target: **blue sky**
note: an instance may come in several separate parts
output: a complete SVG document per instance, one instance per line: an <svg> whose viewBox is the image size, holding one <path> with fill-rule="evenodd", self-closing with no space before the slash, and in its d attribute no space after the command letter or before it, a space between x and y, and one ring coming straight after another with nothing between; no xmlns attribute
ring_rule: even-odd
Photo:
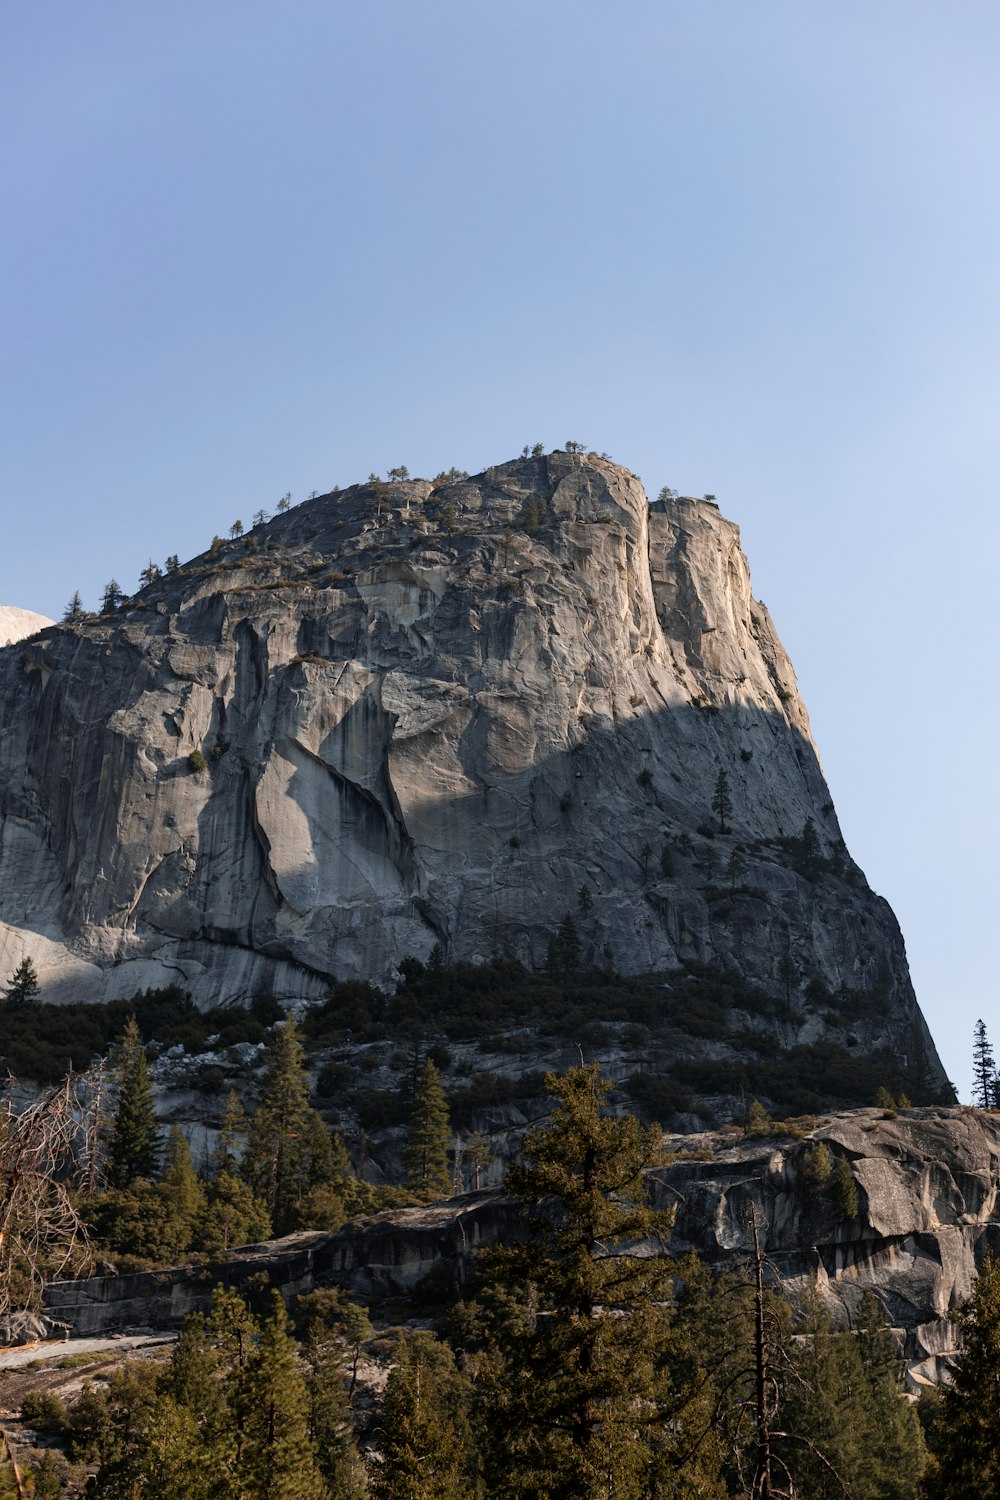
<svg viewBox="0 0 1000 1500"><path fill-rule="evenodd" d="M539 0L268 4L222 0L157 8L98 0L86 6L7 7L0 23L0 172L5 229L0 237L0 491L3 501L0 601L58 616L77 587L91 606L112 576L131 589L148 558L195 554L238 516L403 463L422 475L453 465L474 470L516 454L525 442L577 439L620 458L655 490L711 491L742 528L758 595L767 601L794 661L850 848L902 922L918 993L949 1071L968 1097L972 1025L980 1014L999 1036L993 945L999 801L990 768L997 732L994 616L1000 374L1000 13L994 3L848 0L832 8L789 0Z"/></svg>

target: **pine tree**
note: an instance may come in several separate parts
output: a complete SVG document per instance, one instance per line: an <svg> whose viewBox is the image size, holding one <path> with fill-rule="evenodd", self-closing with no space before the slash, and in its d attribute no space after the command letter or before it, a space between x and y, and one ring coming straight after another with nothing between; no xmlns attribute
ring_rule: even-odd
<svg viewBox="0 0 1000 1500"><path fill-rule="evenodd" d="M64 1492L52 1450L45 1450L31 1468L32 1492L36 1500L59 1500Z"/></svg>
<svg viewBox="0 0 1000 1500"><path fill-rule="evenodd" d="M223 1119L218 1132L213 1155L213 1163L216 1173L226 1172L233 1173L237 1171L239 1166L239 1156L237 1152L237 1142L245 1137L247 1126L247 1117L239 1095L231 1089L227 1097Z"/></svg>
<svg viewBox="0 0 1000 1500"><path fill-rule="evenodd" d="M183 1254L191 1247L196 1221L205 1208L205 1192L192 1167L188 1142L179 1125L175 1124L171 1129L167 1146L165 1167L158 1194L163 1204L169 1226L176 1239L176 1254Z"/></svg>
<svg viewBox="0 0 1000 1500"><path fill-rule="evenodd" d="M117 581L113 578L103 589L101 608L101 614L108 615L116 613L123 599L123 593Z"/></svg>
<svg viewBox="0 0 1000 1500"><path fill-rule="evenodd" d="M417 1335L400 1343L396 1363L387 1383L381 1423L380 1462L372 1465L370 1491L373 1500L467 1500L473 1490L465 1475L468 1459L458 1423L454 1365L450 1352L430 1335Z"/></svg>
<svg viewBox="0 0 1000 1500"><path fill-rule="evenodd" d="M354 1439L353 1400L362 1346L373 1335L372 1325L364 1309L349 1301L340 1289L318 1289L297 1299L296 1319L304 1329L303 1351L309 1366L310 1435L316 1447L318 1465L332 1500L354 1500L365 1493L364 1472Z"/></svg>
<svg viewBox="0 0 1000 1500"><path fill-rule="evenodd" d="M325 1488L319 1471L315 1447L309 1432L309 1399L305 1381L297 1365L295 1345L288 1335L285 1305L278 1291L272 1293L270 1311L259 1340L233 1384L232 1410L240 1440L235 1468L236 1493L268 1500L325 1500Z"/></svg>
<svg viewBox="0 0 1000 1500"><path fill-rule="evenodd" d="M204 1188L204 1203L193 1228L193 1245L199 1252L214 1256L227 1254L236 1247L267 1240L272 1234L272 1223L266 1206L253 1192L247 1183L227 1169L218 1173Z"/></svg>
<svg viewBox="0 0 1000 1500"><path fill-rule="evenodd" d="M451 1135L447 1102L437 1069L432 1059L428 1057L416 1083L411 1111L408 1139L404 1154L407 1186L426 1199L448 1196L451 1185L448 1163L448 1153Z"/></svg>
<svg viewBox="0 0 1000 1500"><path fill-rule="evenodd" d="M997 1082L993 1048L988 1039L987 1030L984 1022L981 1018L975 1025L973 1049L974 1057L973 1069L974 1073L973 1102L981 1108L988 1108L993 1104L996 1092Z"/></svg>
<svg viewBox="0 0 1000 1500"><path fill-rule="evenodd" d="M858 1218L860 1208L856 1183L847 1158L841 1155L837 1161L831 1183L832 1206L839 1219L852 1221Z"/></svg>
<svg viewBox="0 0 1000 1500"><path fill-rule="evenodd" d="M108 1174L113 1188L127 1188L136 1178L151 1179L156 1175L158 1156L157 1130L154 1101L145 1054L136 1020L132 1016L126 1025L120 1045L116 1071L118 1098L109 1147Z"/></svg>
<svg viewBox="0 0 1000 1500"><path fill-rule="evenodd" d="M953 1384L944 1389L942 1419L934 1425L929 1440L935 1463L926 1485L928 1500L977 1500L1000 1494L1000 1264L988 1253L981 1265L971 1296L956 1314L962 1337L963 1353L955 1371Z"/></svg>
<svg viewBox="0 0 1000 1500"><path fill-rule="evenodd" d="M305 1051L296 1022L290 1016L274 1033L267 1065L262 1101L250 1123L241 1169L243 1178L268 1209L276 1233L285 1234L299 1226L304 1202L313 1186L338 1183L338 1167L329 1131L309 1102L309 1086L305 1066Z"/></svg>
<svg viewBox="0 0 1000 1500"><path fill-rule="evenodd" d="M872 1448L873 1430L869 1407L870 1389L864 1375L858 1345L853 1336L833 1333L828 1314L813 1289L807 1298L793 1362L797 1378L786 1382L779 1427L795 1435L794 1440L775 1439L776 1453L795 1477L795 1493L809 1496L811 1500L842 1500L845 1492L855 1500L876 1500L878 1490L873 1488Z"/></svg>
<svg viewBox="0 0 1000 1500"><path fill-rule="evenodd" d="M31 957L26 957L14 971L4 994L8 1006L13 1009L17 1009L34 1001L38 996L40 988L36 970Z"/></svg>
<svg viewBox="0 0 1000 1500"><path fill-rule="evenodd" d="M508 1169L507 1183L527 1215L531 1236L526 1243L486 1252L483 1281L500 1289L491 1308L489 1291L484 1293L488 1356L480 1381L489 1482L507 1496L559 1495L581 1500L613 1493L620 1500L645 1495L657 1460L646 1429L653 1422L658 1390L657 1353L665 1336L673 1272L665 1258L647 1253L649 1241L669 1234L672 1216L649 1207L645 1173L663 1159L658 1128L642 1129L634 1118L611 1116L606 1103L610 1085L593 1065L546 1078L546 1086L557 1102L548 1122L526 1134L521 1162Z"/></svg>
<svg viewBox="0 0 1000 1500"><path fill-rule="evenodd" d="M728 830L728 826L732 811L732 803L730 791L728 774L724 768L720 768L717 776L711 805L712 809L718 816L720 833L725 834Z"/></svg>
<svg viewBox="0 0 1000 1500"><path fill-rule="evenodd" d="M915 1410L905 1398L903 1378L905 1368L878 1301L870 1287L865 1287L857 1318L857 1347L868 1389L866 1407L872 1430L866 1465L876 1486L874 1493L878 1500L909 1500L920 1492L920 1483L927 1457L921 1426Z"/></svg>
<svg viewBox="0 0 1000 1500"><path fill-rule="evenodd" d="M77 589L73 594L64 611L63 620L66 622L74 622L81 619L84 613L81 596Z"/></svg>
<svg viewBox="0 0 1000 1500"><path fill-rule="evenodd" d="M805 820L799 842L799 853L801 865L806 872L812 872L819 866L821 858L821 847L814 820L810 817Z"/></svg>

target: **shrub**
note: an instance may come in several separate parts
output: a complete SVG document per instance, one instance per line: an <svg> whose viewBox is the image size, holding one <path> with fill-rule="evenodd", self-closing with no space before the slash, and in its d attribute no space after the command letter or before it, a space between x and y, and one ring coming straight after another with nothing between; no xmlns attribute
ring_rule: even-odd
<svg viewBox="0 0 1000 1500"><path fill-rule="evenodd" d="M798 1184L804 1188L812 1188L821 1186L827 1182L833 1170L833 1163L830 1151L825 1142L815 1142L804 1154L798 1175Z"/></svg>
<svg viewBox="0 0 1000 1500"><path fill-rule="evenodd" d="M199 775L205 772L209 766L203 753L200 748L196 748L189 755L187 759L188 770L193 774Z"/></svg>
<svg viewBox="0 0 1000 1500"><path fill-rule="evenodd" d="M52 1391L42 1390L27 1393L22 1401L21 1410L21 1421L38 1431L53 1432L60 1432L64 1430L67 1419L67 1408L62 1399Z"/></svg>
<svg viewBox="0 0 1000 1500"><path fill-rule="evenodd" d="M637 778L638 784L642 786L648 786L652 781L652 774L649 768L645 766L639 774Z"/></svg>
<svg viewBox="0 0 1000 1500"><path fill-rule="evenodd" d="M744 1127L744 1133L749 1137L755 1137L768 1135L774 1132L775 1126L774 1121L765 1107L759 1100L754 1099L749 1106Z"/></svg>

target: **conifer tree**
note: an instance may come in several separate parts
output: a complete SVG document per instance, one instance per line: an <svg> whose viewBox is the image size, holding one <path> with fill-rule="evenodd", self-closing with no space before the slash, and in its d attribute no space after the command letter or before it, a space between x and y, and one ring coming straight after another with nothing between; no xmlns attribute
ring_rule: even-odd
<svg viewBox="0 0 1000 1500"><path fill-rule="evenodd" d="M232 1411L240 1441L236 1462L236 1493L268 1500L325 1500L325 1488L319 1471L315 1447L309 1432L309 1399L305 1381L297 1365L294 1342L288 1336L285 1305L278 1291L272 1293L270 1312L259 1339L233 1384Z"/></svg>
<svg viewBox="0 0 1000 1500"><path fill-rule="evenodd" d="M720 768L717 776L711 805L719 820L719 831L724 835L728 830L728 826L732 811L732 803L730 791L728 774L724 768Z"/></svg>
<svg viewBox="0 0 1000 1500"><path fill-rule="evenodd" d="M908 1500L919 1493L927 1456L922 1430L916 1411L905 1398L903 1383L904 1366L877 1299L870 1287L865 1287L857 1318L857 1346L868 1390L867 1411L871 1420L872 1436L866 1463L878 1487L875 1492L879 1500Z"/></svg>
<svg viewBox="0 0 1000 1500"><path fill-rule="evenodd" d="M158 1144L154 1101L145 1054L135 1016L127 1022L120 1045L116 1071L118 1097L108 1154L108 1174L113 1188L127 1188L137 1177L149 1180L156 1176L158 1157Z"/></svg>
<svg viewBox="0 0 1000 1500"><path fill-rule="evenodd" d="M505 1289L492 1311L487 1303L488 1356L480 1383L489 1483L508 1496L563 1495L585 1500L612 1493L621 1500L647 1495L657 1460L644 1434L655 1411L658 1386L657 1353L665 1337L673 1270L663 1257L648 1254L649 1241L669 1234L672 1216L649 1207L645 1173L662 1160L661 1133L655 1126L644 1131L633 1117L612 1116L606 1103L610 1085L592 1064L545 1080L557 1103L549 1121L526 1135L521 1162L509 1168L507 1183L526 1211L531 1235L526 1243L489 1251L484 1258L484 1279Z"/></svg>
<svg viewBox="0 0 1000 1500"><path fill-rule="evenodd" d="M929 1436L935 1463L926 1485L928 1500L977 1500L1000 1494L1000 1263L987 1253L981 1265L971 1296L956 1314L962 1336L963 1352L955 1370L953 1384L944 1389L942 1417Z"/></svg>
<svg viewBox="0 0 1000 1500"><path fill-rule="evenodd" d="M546 971L560 983L571 982L578 975L581 965L581 948L578 930L572 914L567 912L562 918L558 931L549 941L546 963Z"/></svg>
<svg viewBox="0 0 1000 1500"><path fill-rule="evenodd" d="M295 1020L291 1016L275 1030L267 1065L262 1102L251 1119L241 1170L244 1179L268 1210L276 1233L283 1234L299 1226L304 1202L311 1188L337 1181L337 1163L330 1134L318 1113L310 1107L304 1048Z"/></svg>
<svg viewBox="0 0 1000 1500"><path fill-rule="evenodd" d="M103 590L101 608L101 615L113 615L118 609L124 596L120 586L113 577Z"/></svg>
<svg viewBox="0 0 1000 1500"><path fill-rule="evenodd" d="M370 1486L371 1500L465 1500L476 1492L466 1476L469 1460L458 1421L457 1381L450 1351L425 1333L401 1342L395 1365L387 1384L380 1428L380 1462L372 1465Z"/></svg>
<svg viewBox="0 0 1000 1500"><path fill-rule="evenodd" d="M814 820L810 817L805 820L799 843L800 857L803 868L808 872L814 871L819 864L821 857L821 847Z"/></svg>
<svg viewBox="0 0 1000 1500"><path fill-rule="evenodd" d="M272 1223L265 1204L255 1195L247 1183L230 1171L221 1171L204 1188L204 1202L194 1225L193 1244L196 1249L209 1255L225 1255L235 1247L267 1240L272 1235Z"/></svg>
<svg viewBox="0 0 1000 1500"><path fill-rule="evenodd" d="M10 1009L18 1009L32 1002L37 998L40 988L36 970L31 958L26 956L13 972L4 995Z"/></svg>
<svg viewBox="0 0 1000 1500"><path fill-rule="evenodd" d="M167 1146L165 1167L159 1189L159 1194L172 1226L176 1227L179 1252L187 1251L191 1244L196 1220L205 1207L205 1192L192 1167L188 1142L179 1125L175 1124L171 1129Z"/></svg>
<svg viewBox="0 0 1000 1500"><path fill-rule="evenodd" d="M307 1383L310 1405L310 1434L317 1450L317 1463L332 1500L357 1500L366 1493L363 1465L355 1445L353 1399L362 1345L373 1334L372 1325L364 1309L349 1301L340 1289L317 1289L297 1299L296 1320L304 1329L303 1349L309 1368Z"/></svg>
<svg viewBox="0 0 1000 1500"><path fill-rule="evenodd" d="M451 1135L447 1102L438 1071L432 1059L428 1057L416 1082L411 1111L408 1139L404 1155L407 1186L426 1199L447 1196L451 1186L448 1162L448 1153Z"/></svg>
<svg viewBox="0 0 1000 1500"><path fill-rule="evenodd" d="M983 1020L979 1019L975 1025L973 1050L974 1058L974 1066L973 1103L982 1108L989 1108L994 1102L997 1085L993 1048L988 1038L987 1030Z"/></svg>

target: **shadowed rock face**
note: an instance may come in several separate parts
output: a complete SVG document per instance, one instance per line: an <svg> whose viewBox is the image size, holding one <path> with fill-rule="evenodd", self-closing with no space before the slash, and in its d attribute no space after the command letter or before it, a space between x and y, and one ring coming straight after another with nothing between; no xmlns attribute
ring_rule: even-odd
<svg viewBox="0 0 1000 1500"><path fill-rule="evenodd" d="M879 1012L850 1028L862 1050L886 1042L942 1077L912 993L899 930L886 903L872 894L845 851L791 668L765 608L753 600L737 529L708 501L649 502L628 470L590 456L564 453L506 464L437 490L422 480L319 496L148 586L117 617L51 628L33 642L0 651L0 972L32 955L48 998L113 996L176 980L206 1003L270 989L282 997L320 995L329 977L387 977L404 954L425 957L438 942L450 960L502 952L538 963L559 920L587 885L586 956L632 971L698 960L736 966L790 1003L808 978L880 994ZM820 860L806 878L780 840L800 835L807 818L816 825ZM711 806L719 770L727 772L731 809L723 831ZM814 1040L836 1022L813 1015L797 1039ZM660 852L672 842L673 871L661 874Z"/></svg>

